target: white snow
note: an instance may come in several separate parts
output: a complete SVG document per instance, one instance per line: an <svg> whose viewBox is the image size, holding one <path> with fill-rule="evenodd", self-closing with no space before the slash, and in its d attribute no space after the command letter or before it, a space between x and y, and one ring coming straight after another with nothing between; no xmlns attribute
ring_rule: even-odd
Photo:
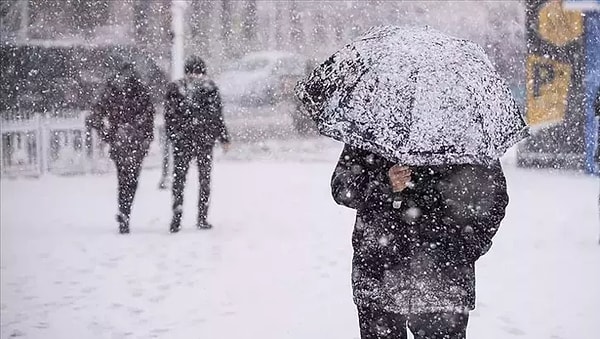
<svg viewBox="0 0 600 339"><path fill-rule="evenodd" d="M218 154L214 170L212 207L210 217L216 228L207 232L194 230L197 174L191 170L184 209L184 230L172 236L167 231L170 218L170 192L157 190L159 169L143 171L132 219L132 235L116 235L115 175L59 177L47 175L37 179L2 179L1 190L1 337L48 338L319 338L358 338L358 327L350 287L352 211L333 204L328 184L340 145L326 143L310 152L304 143L299 154L284 147L271 147L284 155L256 159ZM599 179L572 173L519 169L509 161L505 167L511 200L505 220L489 253L477 263L478 302L469 322L469 338L504 339L593 339L599 336L597 323L600 318L600 260L598 204Z"/></svg>

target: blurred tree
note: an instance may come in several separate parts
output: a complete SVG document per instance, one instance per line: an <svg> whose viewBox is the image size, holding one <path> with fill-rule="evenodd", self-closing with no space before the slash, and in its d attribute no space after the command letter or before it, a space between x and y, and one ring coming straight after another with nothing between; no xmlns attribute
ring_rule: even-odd
<svg viewBox="0 0 600 339"><path fill-rule="evenodd" d="M60 38L65 35L80 35L91 36L95 28L99 26L106 25L110 16L109 0L72 0L68 1L56 0L29 0L29 15L32 28L34 28L31 32L30 37L44 39L53 39Z"/></svg>
<svg viewBox="0 0 600 339"><path fill-rule="evenodd" d="M283 9L284 3L282 2L276 2L275 4L276 8L275 19L275 37L276 47L279 51L283 48L284 40L283 33L284 31L283 27L284 13L284 7Z"/></svg>
<svg viewBox="0 0 600 339"><path fill-rule="evenodd" d="M290 12L289 10L290 17L290 33L292 48L297 51L303 50L304 46L304 40L303 23L301 13L298 6L298 2L295 0L290 0Z"/></svg>
<svg viewBox="0 0 600 339"><path fill-rule="evenodd" d="M71 30L76 33L81 32L85 35L91 35L95 27L106 25L109 18L109 5L108 0L71 0L66 2L60 1L65 8L67 14L67 18L71 18L70 24Z"/></svg>
<svg viewBox="0 0 600 339"><path fill-rule="evenodd" d="M65 20L61 20L58 18L64 18L65 6L60 6L60 2L56 0L49 0L45 1L37 0L29 0L29 9L30 25L29 38L40 39L58 38L56 33L59 32L66 33ZM55 18L55 22L49 20L51 18Z"/></svg>
<svg viewBox="0 0 600 339"><path fill-rule="evenodd" d="M19 34L21 38L25 38L28 24L28 4L27 0L14 1L0 1L0 32L3 42L10 38L14 40Z"/></svg>
<svg viewBox="0 0 600 339"><path fill-rule="evenodd" d="M212 37L213 33L213 28L211 24L211 16L214 6L214 1L193 1L191 4L191 17L189 23L190 27L192 44L196 47L194 53L198 53L202 56L207 57L211 56L211 48L210 41L215 37Z"/></svg>
<svg viewBox="0 0 600 339"><path fill-rule="evenodd" d="M232 51L232 4L230 0L222 0L221 27L221 36L222 40L224 57L227 58L231 57Z"/></svg>
<svg viewBox="0 0 600 339"><path fill-rule="evenodd" d="M150 34L149 29L149 21L148 21L150 9L150 2L146 0L135 0L133 4L134 18L134 34L136 43L140 45L146 45L148 35Z"/></svg>
<svg viewBox="0 0 600 339"><path fill-rule="evenodd" d="M243 40L242 44L243 52L246 53L254 49L256 43L257 33L258 18L257 13L257 7L256 0L246 0L244 8L244 12L242 27L242 36Z"/></svg>
<svg viewBox="0 0 600 339"><path fill-rule="evenodd" d="M314 17L315 25L314 29L314 33L315 41L318 43L323 43L325 42L327 37L327 33L325 27L325 18L322 12L323 11L318 10L315 14Z"/></svg>

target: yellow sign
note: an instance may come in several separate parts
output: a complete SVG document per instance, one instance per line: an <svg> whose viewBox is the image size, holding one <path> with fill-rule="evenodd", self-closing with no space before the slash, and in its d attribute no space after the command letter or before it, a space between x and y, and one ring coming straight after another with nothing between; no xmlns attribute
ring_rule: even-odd
<svg viewBox="0 0 600 339"><path fill-rule="evenodd" d="M577 11L567 11L562 8L561 1L553 0L545 4L539 12L538 25L538 33L541 38L559 47L561 47L577 39L582 36L584 30L583 17L581 12Z"/></svg>
<svg viewBox="0 0 600 339"><path fill-rule="evenodd" d="M527 120L531 126L558 122L563 121L567 108L569 88L571 82L572 66L568 64L559 62L551 59L534 55L529 55L527 62Z"/></svg>

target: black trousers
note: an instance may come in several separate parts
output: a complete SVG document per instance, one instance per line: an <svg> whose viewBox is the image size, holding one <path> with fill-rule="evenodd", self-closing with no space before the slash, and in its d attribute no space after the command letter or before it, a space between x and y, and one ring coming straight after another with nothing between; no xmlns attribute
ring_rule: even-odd
<svg viewBox="0 0 600 339"><path fill-rule="evenodd" d="M174 161L172 190L173 198L173 202L174 222L178 225L182 216L182 209L184 198L184 192L187 174L191 162L195 160L198 167L199 185L198 214L197 218L198 223L206 222L208 212L210 193L210 185L212 166L213 145L209 145L198 147L187 148L179 145L174 145L173 157Z"/></svg>
<svg viewBox="0 0 600 339"><path fill-rule="evenodd" d="M465 339L468 320L468 313L429 313L409 315L408 316L377 311L359 307L358 311L361 339L407 339L407 326L412 333L415 339Z"/></svg>
<svg viewBox="0 0 600 339"><path fill-rule="evenodd" d="M168 177L169 173L169 166L171 154L171 141L167 137L165 128L160 131L161 144L163 145L162 150L162 167L161 180L165 181Z"/></svg>
<svg viewBox="0 0 600 339"><path fill-rule="evenodd" d="M118 182L118 206L119 212L125 220L129 219L131 212L132 204L137 190L139 177L141 170L143 160L147 152L147 149L140 149L133 152L112 148L111 149L111 156L116 166Z"/></svg>

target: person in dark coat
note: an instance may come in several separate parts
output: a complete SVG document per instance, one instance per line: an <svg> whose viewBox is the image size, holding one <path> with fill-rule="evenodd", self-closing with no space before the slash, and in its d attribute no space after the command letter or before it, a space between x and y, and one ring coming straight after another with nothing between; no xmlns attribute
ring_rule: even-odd
<svg viewBox="0 0 600 339"><path fill-rule="evenodd" d="M173 217L170 227L171 232L179 232L181 225L183 197L187 172L191 161L195 158L200 178L197 223L198 229L208 229L213 227L207 221L210 193L210 184L213 149L217 141L223 145L224 151L229 150L230 140L229 135L224 122L221 98L217 86L206 74L206 67L202 59L193 56L186 62L185 69L186 76L181 80L170 84L166 96L166 105L165 118L167 134L173 148L173 181L172 185L173 203Z"/></svg>
<svg viewBox="0 0 600 339"><path fill-rule="evenodd" d="M110 145L110 156L116 165L118 181L118 207L119 211L117 218L120 233L129 233L129 223L132 205L138 185L138 179L143 161L148 152L154 133L154 119L155 111L147 86L143 84L132 63L124 62L114 77L109 80L99 100L92 109L92 113L86 120L86 127L96 129L102 139Z"/></svg>
<svg viewBox="0 0 600 339"><path fill-rule="evenodd" d="M354 299L358 311L361 339L382 338L407 339L407 325L416 339L452 339L465 338L469 311L475 308L475 261L487 251L504 215L508 200L504 175L499 161L490 166L456 165L408 168L396 165L376 155L345 145L331 182L333 199L339 204L355 209L357 213L352 242L354 251L352 280Z"/></svg>

